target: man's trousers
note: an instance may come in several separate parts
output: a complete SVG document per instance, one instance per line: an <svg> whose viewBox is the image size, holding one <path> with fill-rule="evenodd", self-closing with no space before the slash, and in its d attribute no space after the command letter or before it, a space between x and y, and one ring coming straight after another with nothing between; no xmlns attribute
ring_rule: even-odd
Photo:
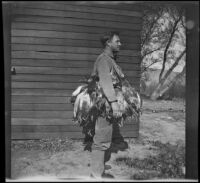
<svg viewBox="0 0 200 183"><path fill-rule="evenodd" d="M92 150L91 155L91 172L93 177L100 178L104 172L105 165L104 161L105 155L106 150L108 150L111 144L112 139L113 125L104 118L100 118L96 121L95 130L95 134L93 140Z"/></svg>

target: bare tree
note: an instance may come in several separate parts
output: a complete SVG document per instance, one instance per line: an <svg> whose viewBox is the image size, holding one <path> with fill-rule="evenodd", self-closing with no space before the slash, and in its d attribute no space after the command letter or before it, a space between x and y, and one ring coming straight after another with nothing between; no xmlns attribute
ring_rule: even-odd
<svg viewBox="0 0 200 183"><path fill-rule="evenodd" d="M162 65L161 71L159 75L159 80L158 84L150 97L155 100L162 94L165 94L161 91L166 91L164 88L168 79L172 72L175 68L179 64L183 57L186 52L185 45L185 31L184 12L183 10L173 6L165 6L167 7L155 8L154 11L158 11L156 14L155 12L151 13L147 12L148 15L145 16L146 20L144 24L143 28L146 30L142 32L143 39L142 50L142 56L143 60L142 65L142 75L150 67L156 63L160 62ZM167 70L165 76L164 73L166 67L166 63L170 63L171 60L173 62L169 70ZM175 46L179 41L184 50L175 50ZM149 18L151 20L157 20L147 23ZM157 55L157 58L155 58L151 55ZM180 51L180 55L176 56L179 51ZM148 30L149 27L149 32Z"/></svg>
<svg viewBox="0 0 200 183"><path fill-rule="evenodd" d="M186 49L182 51L182 52L171 67L166 73L164 76L159 82L156 88L152 94L151 95L151 99L154 100L163 95L165 91L166 91L171 87L173 83L174 82L172 81L169 82L172 83L172 84L168 85L165 85L165 83L166 83L169 76L174 69L178 64L181 59L186 52ZM175 82L177 78L175 76L174 80Z"/></svg>
<svg viewBox="0 0 200 183"><path fill-rule="evenodd" d="M172 43L175 33L178 29L178 24L182 19L182 13L180 12L176 13L178 14L177 17L173 15L173 11L172 14L173 19L171 24L172 29L169 35L169 37L166 47L164 51L164 56L163 60L162 67L159 77L159 80L160 82L163 75L163 73L165 69L167 58L167 53L170 47L170 46ZM174 20L174 24L173 22Z"/></svg>
<svg viewBox="0 0 200 183"><path fill-rule="evenodd" d="M155 7L150 5L149 6L144 12L143 21L143 27L141 37L141 46L142 54L141 56L143 60L147 55L153 54L152 53L161 49L162 48L158 46L158 47L154 49L150 49L148 48L148 44L152 42L154 37L154 34L159 25L159 20L162 16L163 12L163 9L159 7Z"/></svg>
<svg viewBox="0 0 200 183"><path fill-rule="evenodd" d="M163 96L164 93L170 89L173 85L175 83L185 74L186 66L183 66L185 67L181 70L183 71L181 72L174 77L173 79L169 80L165 86L163 84L159 89L160 91L159 92L155 92L151 95L151 99L154 100L155 100L159 97Z"/></svg>

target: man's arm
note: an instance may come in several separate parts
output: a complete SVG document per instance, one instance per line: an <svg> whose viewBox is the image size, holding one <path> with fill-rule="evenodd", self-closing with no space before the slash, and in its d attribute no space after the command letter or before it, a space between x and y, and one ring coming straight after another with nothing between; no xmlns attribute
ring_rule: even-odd
<svg viewBox="0 0 200 183"><path fill-rule="evenodd" d="M110 102L116 101L117 100L115 92L113 85L111 76L110 72L110 68L108 62L102 58L99 59L102 59L98 61L97 66L97 70L99 77L99 81L101 86L103 90L105 95L109 101Z"/></svg>

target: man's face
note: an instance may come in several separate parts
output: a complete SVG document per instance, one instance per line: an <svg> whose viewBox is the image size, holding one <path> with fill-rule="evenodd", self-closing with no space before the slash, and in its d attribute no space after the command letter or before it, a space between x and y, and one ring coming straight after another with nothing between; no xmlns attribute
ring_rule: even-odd
<svg viewBox="0 0 200 183"><path fill-rule="evenodd" d="M120 36L114 35L112 39L109 41L108 40L108 45L112 50L114 52L119 52L120 51L121 43L119 37Z"/></svg>

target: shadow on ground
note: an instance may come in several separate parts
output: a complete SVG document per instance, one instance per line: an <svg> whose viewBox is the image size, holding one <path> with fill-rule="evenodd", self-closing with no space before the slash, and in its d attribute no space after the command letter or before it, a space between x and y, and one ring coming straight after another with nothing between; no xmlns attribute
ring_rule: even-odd
<svg viewBox="0 0 200 183"><path fill-rule="evenodd" d="M133 179L138 180L143 179L184 178L185 170L185 164L184 160L185 154L185 105L184 101L163 101L153 102L149 100L145 100L143 104L144 110L141 118L139 139L127 138L125 140L128 144L128 149L116 153L112 153L110 159L106 164L108 168L105 172L112 174L118 180L129 180ZM57 178L63 179L66 178L70 179L77 178L89 177L90 167L90 151L84 151L85 146L82 141L66 139L44 139L39 141L12 141L12 160L11 164L12 176L13 179L26 178L34 178L35 176Z"/></svg>

